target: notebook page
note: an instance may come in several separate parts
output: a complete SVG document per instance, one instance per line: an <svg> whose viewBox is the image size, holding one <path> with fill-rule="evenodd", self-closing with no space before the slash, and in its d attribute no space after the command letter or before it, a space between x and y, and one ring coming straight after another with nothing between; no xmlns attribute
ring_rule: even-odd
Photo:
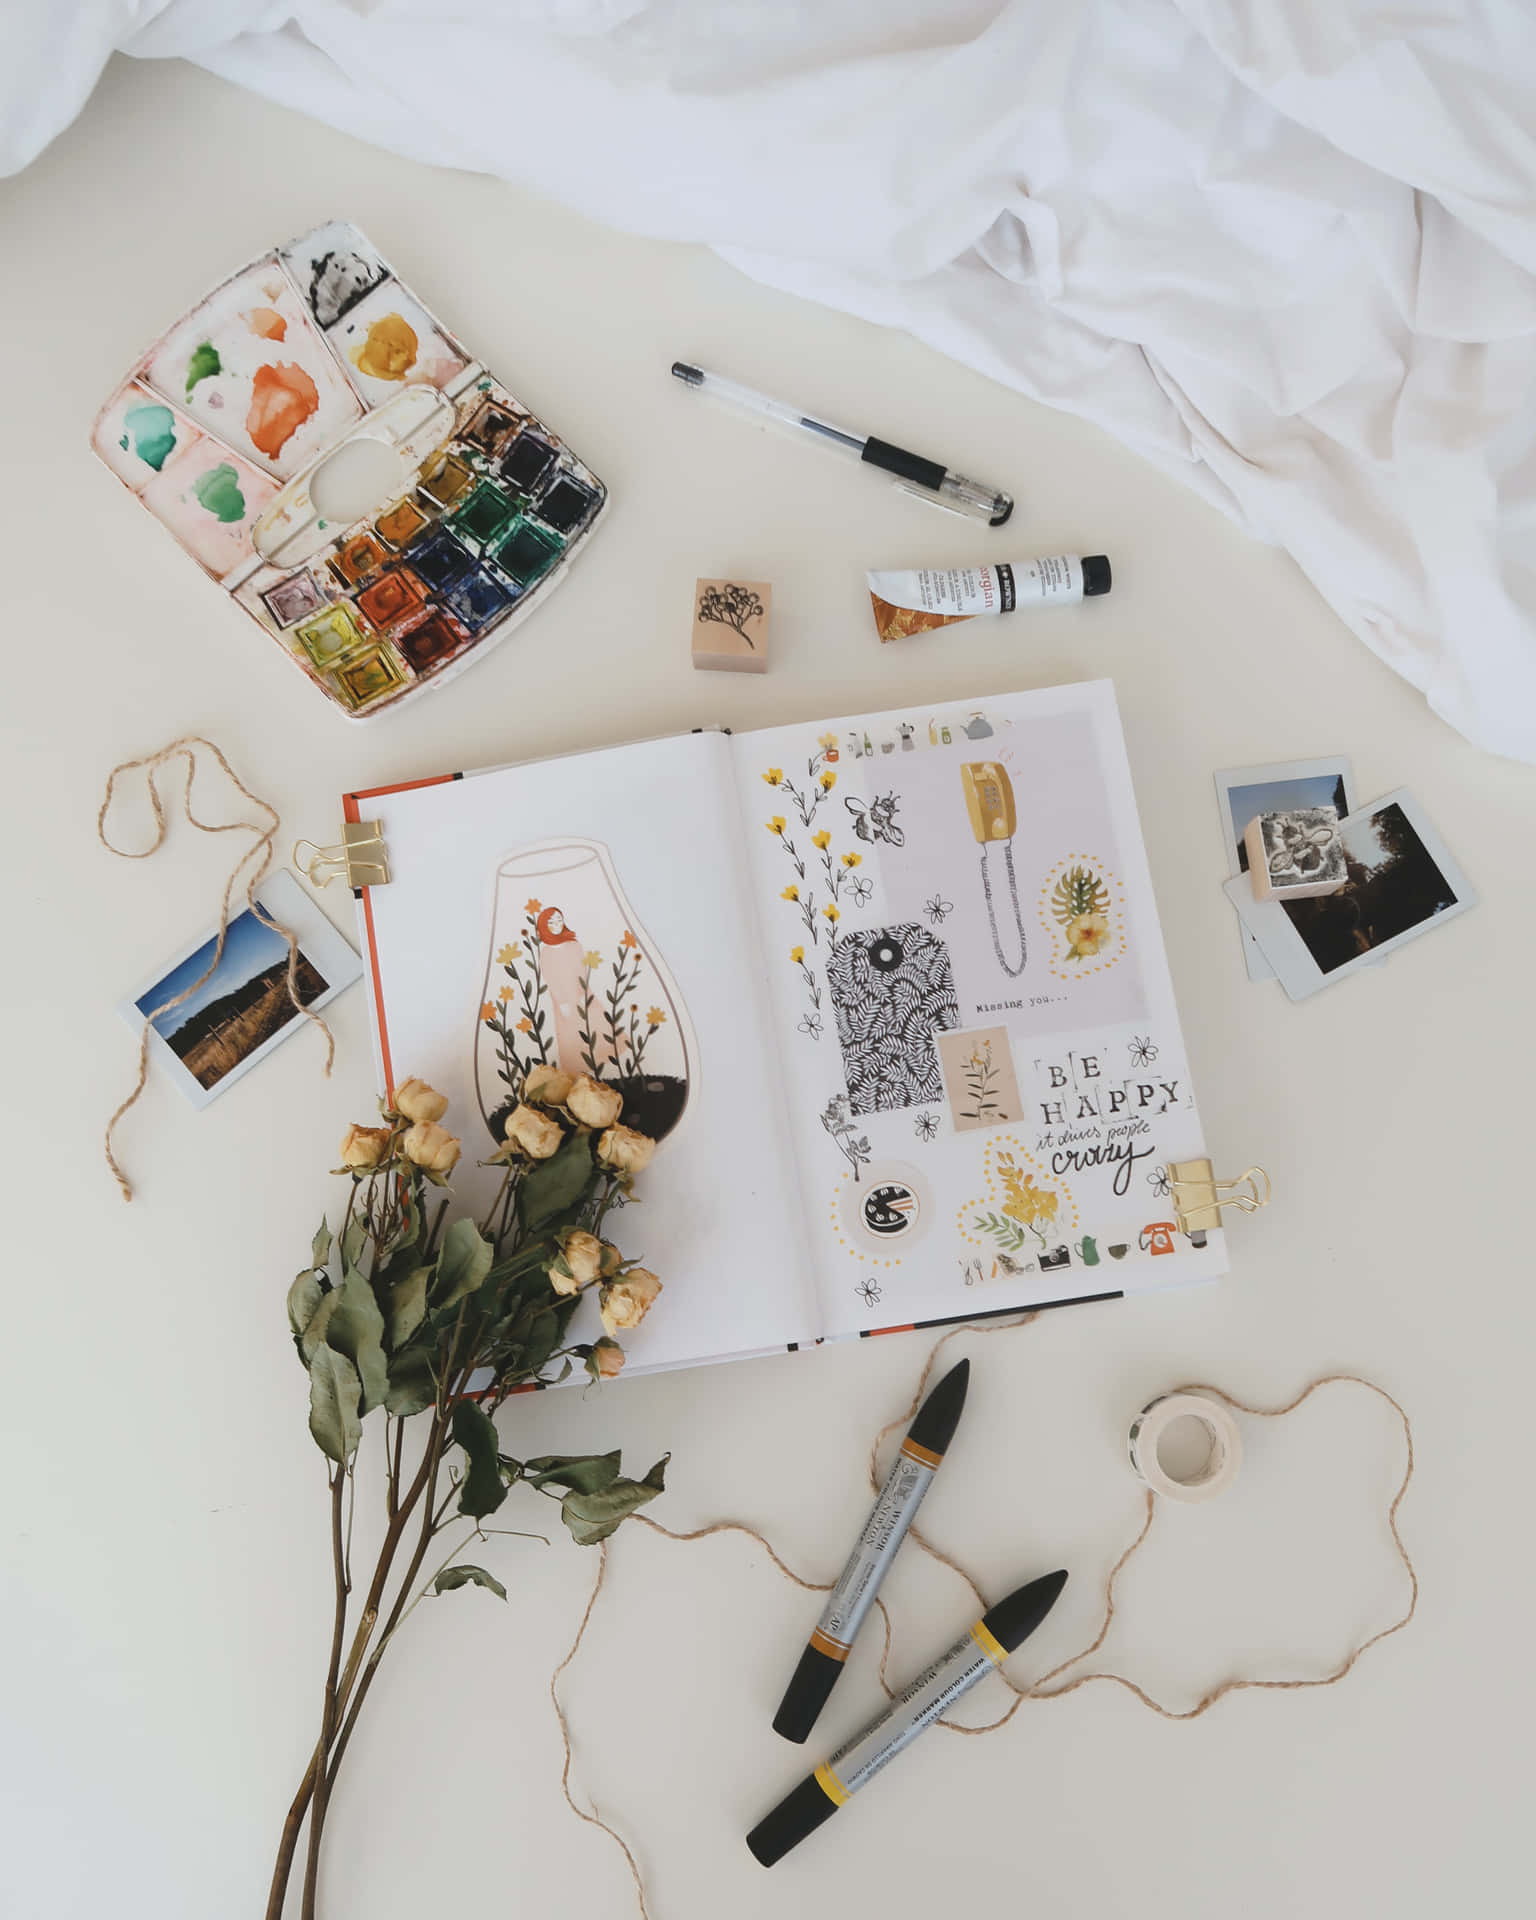
<svg viewBox="0 0 1536 1920"><path fill-rule="evenodd" d="M1222 1234L1197 1245L1176 1230L1163 1165L1204 1153L1111 683L1099 682L997 697L936 712L887 712L739 735L733 745L786 1082L828 1337L1108 1295L1212 1277L1226 1268Z"/></svg>
<svg viewBox="0 0 1536 1920"><path fill-rule="evenodd" d="M541 1034L548 1056L626 1086L625 1121L662 1138L641 1186L643 1203L608 1215L614 1241L660 1274L665 1290L643 1326L623 1339L631 1369L670 1367L815 1338L820 1318L801 1221L759 956L754 950L726 737L700 733L357 797L356 813L381 822L394 878L360 902L360 926L372 977L381 1082L422 1076L451 1098L447 1122L466 1142L454 1189L473 1204L494 1192L497 1171L475 1167L500 1136L491 1130L507 1100L506 1049L526 1060ZM577 1341L599 1333L594 1306L584 1302L571 1331Z"/></svg>

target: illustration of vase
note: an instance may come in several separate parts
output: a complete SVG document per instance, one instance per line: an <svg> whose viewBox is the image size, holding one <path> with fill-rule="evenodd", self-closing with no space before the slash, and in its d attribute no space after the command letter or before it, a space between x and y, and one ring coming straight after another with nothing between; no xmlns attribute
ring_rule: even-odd
<svg viewBox="0 0 1536 1920"><path fill-rule="evenodd" d="M624 1093L623 1123L660 1140L678 1126L697 1072L698 1051L685 1004L667 968L623 893L608 848L597 841L572 838L538 843L505 857L498 866L485 980L476 1026L475 1077L481 1114L498 1145L528 1066L542 1062L602 1080Z"/></svg>

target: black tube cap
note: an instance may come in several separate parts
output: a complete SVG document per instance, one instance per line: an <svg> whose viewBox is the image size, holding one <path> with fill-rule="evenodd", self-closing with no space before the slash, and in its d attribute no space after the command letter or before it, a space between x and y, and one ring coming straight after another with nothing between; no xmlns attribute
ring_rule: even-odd
<svg viewBox="0 0 1536 1920"><path fill-rule="evenodd" d="M837 1811L837 1805L811 1775L801 1781L747 1836L746 1843L755 1858L765 1867L771 1867Z"/></svg>
<svg viewBox="0 0 1536 1920"><path fill-rule="evenodd" d="M981 1625L1009 1655L1028 1638L1050 1612L1068 1579L1066 1570L1058 1570L1015 1590L985 1613Z"/></svg>
<svg viewBox="0 0 1536 1920"><path fill-rule="evenodd" d="M773 1729L785 1739L798 1744L806 1740L843 1669L842 1663L809 1644L802 1654L773 1721Z"/></svg>
<svg viewBox="0 0 1536 1920"><path fill-rule="evenodd" d="M1091 597L1107 593L1112 589L1112 574L1110 561L1106 555L1082 556L1081 563L1084 597Z"/></svg>
<svg viewBox="0 0 1536 1920"><path fill-rule="evenodd" d="M956 1429L965 1403L971 1362L966 1357L946 1373L928 1395L912 1421L907 1437L915 1444L941 1456L946 1452Z"/></svg>

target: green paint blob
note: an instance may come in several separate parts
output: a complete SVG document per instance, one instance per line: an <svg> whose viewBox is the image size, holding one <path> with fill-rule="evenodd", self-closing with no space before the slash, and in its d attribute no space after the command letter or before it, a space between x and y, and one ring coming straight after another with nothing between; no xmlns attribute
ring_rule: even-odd
<svg viewBox="0 0 1536 1920"><path fill-rule="evenodd" d="M210 342L205 341L195 349L188 362L185 392L190 396L195 386L203 379L218 374L221 370L221 361L218 352Z"/></svg>
<svg viewBox="0 0 1536 1920"><path fill-rule="evenodd" d="M247 505L240 489L236 469L226 462L200 476L193 484L192 490L199 503L222 523L233 523L243 518Z"/></svg>
<svg viewBox="0 0 1536 1920"><path fill-rule="evenodd" d="M137 456L156 471L160 471L175 445L176 439L174 416L168 407L157 403L146 403L129 408L124 417L124 424L132 435ZM126 437L120 442L126 449L128 442Z"/></svg>

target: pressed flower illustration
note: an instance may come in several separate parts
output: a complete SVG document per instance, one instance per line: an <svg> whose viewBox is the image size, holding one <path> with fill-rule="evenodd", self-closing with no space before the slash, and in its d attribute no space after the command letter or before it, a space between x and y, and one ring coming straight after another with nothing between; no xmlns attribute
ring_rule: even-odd
<svg viewBox="0 0 1536 1920"><path fill-rule="evenodd" d="M1099 874L1086 865L1074 865L1061 876L1050 895L1049 904L1051 915L1064 930L1067 946L1066 959L1073 961L1095 956L1110 942L1112 936L1108 913L1110 903L1107 884Z"/></svg>
<svg viewBox="0 0 1536 1920"><path fill-rule="evenodd" d="M773 787L779 786L783 779L782 769L776 768L771 768L761 776L766 783Z"/></svg>
<svg viewBox="0 0 1536 1920"><path fill-rule="evenodd" d="M870 1161L871 1147L867 1135L858 1135L852 1120L847 1094L838 1094L831 1099L821 1115L821 1124L832 1137L852 1168L855 1181L859 1179L859 1169Z"/></svg>

